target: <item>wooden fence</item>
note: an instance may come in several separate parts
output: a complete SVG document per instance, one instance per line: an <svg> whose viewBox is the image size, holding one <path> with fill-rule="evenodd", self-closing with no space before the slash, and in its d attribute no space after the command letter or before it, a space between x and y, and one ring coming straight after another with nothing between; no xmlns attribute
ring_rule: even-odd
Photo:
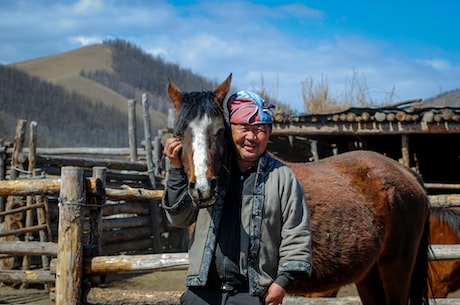
<svg viewBox="0 0 460 305"><path fill-rule="evenodd" d="M107 201L123 199L138 200L150 199L159 200L163 191L131 188L115 189L106 186L106 168L94 168L92 177L85 177L84 169L77 167L63 167L61 176L57 179L0 181L0 196L58 196L59 216L57 242L43 241L0 241L0 255L14 255L48 257L50 261L49 265L39 269L17 270L0 270L0 281L14 283L46 283L55 286L55 302L60 305L73 304L101 304L111 296L110 304L129 304L142 297L142 303L135 304L158 304L160 296L153 294L148 295L124 292L124 298L118 292L97 288L97 276L106 274L129 273L185 269L189 266L187 253L140 254L104 255L103 230L105 221L104 210L110 207ZM460 260L460 245L432 245L436 259L453 260ZM162 300L168 299L169 304L178 304L178 292L162 293ZM309 304L309 300L290 297L283 304ZM335 300L330 302L343 302L330 304L357 304L357 298L347 298L343 300ZM453 299L437 300L437 304L460 304L451 303ZM39 204L27 206L22 210L37 208ZM24 234L29 232L17 231L7 233ZM324 301L314 300L314 305ZM83 283L93 282L89 287ZM41 230L44 228L34 228L34 230Z"/></svg>

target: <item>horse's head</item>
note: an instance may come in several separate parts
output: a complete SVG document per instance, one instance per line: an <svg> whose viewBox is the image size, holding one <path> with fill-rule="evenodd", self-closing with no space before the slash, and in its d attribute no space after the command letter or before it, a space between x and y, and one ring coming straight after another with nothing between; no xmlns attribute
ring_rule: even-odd
<svg viewBox="0 0 460 305"><path fill-rule="evenodd" d="M188 179L188 191L193 201L200 207L206 207L215 203L218 195L219 178L225 170L227 158L227 133L224 115L224 100L230 88L231 78L231 73L226 80L213 91L191 92L185 93L170 81L168 81L167 92L174 104L176 117L174 135L180 138L182 145L181 159Z"/></svg>

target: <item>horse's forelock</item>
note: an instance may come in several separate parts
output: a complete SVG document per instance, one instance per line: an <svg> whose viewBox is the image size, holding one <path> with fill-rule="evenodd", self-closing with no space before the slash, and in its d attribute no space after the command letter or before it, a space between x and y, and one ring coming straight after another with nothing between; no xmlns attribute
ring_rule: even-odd
<svg viewBox="0 0 460 305"><path fill-rule="evenodd" d="M183 132L191 121L197 117L201 118L205 115L207 115L211 118L222 114L222 110L218 106L215 101L215 93L211 91L203 91L201 92L196 92L184 93L182 98L182 102L180 111L176 120L176 132Z"/></svg>

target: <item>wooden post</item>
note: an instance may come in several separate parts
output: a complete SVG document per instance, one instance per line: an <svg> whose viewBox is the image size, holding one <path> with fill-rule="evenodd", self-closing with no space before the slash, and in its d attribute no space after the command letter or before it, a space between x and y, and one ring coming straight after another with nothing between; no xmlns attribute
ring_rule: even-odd
<svg viewBox="0 0 460 305"><path fill-rule="evenodd" d="M4 140L0 138L0 181L5 180L6 176L6 148L4 145ZM0 196L0 212L6 211L5 210L5 198L2 196ZM4 217L0 215L0 223L4 222Z"/></svg>
<svg viewBox="0 0 460 305"><path fill-rule="evenodd" d="M319 159L319 155L318 151L317 146L318 141L316 140L310 140L310 145L311 151L313 158L314 161L318 161Z"/></svg>
<svg viewBox="0 0 460 305"><path fill-rule="evenodd" d="M92 195L90 201L91 204L90 209L90 243L92 247L92 251L91 256L97 256L102 255L102 246L103 226L102 219L103 213L103 209L102 209L106 202L106 197L104 192L106 183L106 175L107 169L104 167L93 167L93 173L92 178L96 178L97 193L96 195ZM105 276L91 276L89 279L97 284L103 283L105 280Z"/></svg>
<svg viewBox="0 0 460 305"><path fill-rule="evenodd" d="M80 304L82 293L81 289L83 260L82 235L83 231L82 222L82 206L85 202L84 175L83 169L74 167L62 167L61 184L59 202L59 208L58 253L56 272L56 294L55 303L61 305Z"/></svg>
<svg viewBox="0 0 460 305"><path fill-rule="evenodd" d="M18 170L16 170L20 167L22 168L21 156L23 148L25 137L25 132L27 121L25 120L18 120L17 124L13 150L11 170L10 173L10 180L14 180L16 179L18 175Z"/></svg>
<svg viewBox="0 0 460 305"><path fill-rule="evenodd" d="M106 202L106 198L104 193L106 182L106 175L107 169L104 167L93 167L93 173L92 177L96 179L97 183L97 188L100 192L96 196L92 196L91 204L92 204L91 210L94 210L94 213L90 213L91 221L91 230L92 228L91 237L91 245L95 246L93 254L94 256L101 255L102 251L102 209Z"/></svg>
<svg viewBox="0 0 460 305"><path fill-rule="evenodd" d="M152 151L152 139L150 122L149 107L147 97L145 93L142 96L142 101L144 116L144 127L146 147L147 166L150 180L152 188L156 190L155 171L153 162ZM159 238L160 240L159 228L157 219L158 215L158 210L157 205L155 200L151 200L151 205L150 203L151 211L151 218L153 238L153 245L154 251L159 251L160 247Z"/></svg>
<svg viewBox="0 0 460 305"><path fill-rule="evenodd" d="M132 99L131 98L128 102L128 107L129 107L128 111L129 135L130 159L132 161L136 161L138 160L137 149L137 136L136 115L136 100Z"/></svg>
<svg viewBox="0 0 460 305"><path fill-rule="evenodd" d="M154 167L152 157L152 141L151 128L150 119L149 106L146 93L142 94L142 102L144 118L144 128L146 147L146 151L147 167L150 180L152 189L156 189L156 185L154 171Z"/></svg>
<svg viewBox="0 0 460 305"><path fill-rule="evenodd" d="M29 130L29 142L28 163L28 174L29 178L32 178L36 163L36 152L37 132L37 122L33 121L30 123Z"/></svg>
<svg viewBox="0 0 460 305"><path fill-rule="evenodd" d="M39 238L40 242L48 242L48 236L52 236L49 232L50 229L49 224L49 214L46 212L47 210L48 201L46 196L42 196L38 195L35 197L37 203L43 203L43 207L38 207L37 210L37 221L38 225L46 225L46 229L43 229L39 231ZM45 270L49 270L50 264L50 260L48 256L44 255L41 256L42 264L42 268Z"/></svg>
<svg viewBox="0 0 460 305"><path fill-rule="evenodd" d="M408 167L410 167L410 163L409 144L409 136L405 134L404 133L401 137L402 145L402 156L403 164Z"/></svg>
<svg viewBox="0 0 460 305"><path fill-rule="evenodd" d="M28 165L27 170L29 180L33 177L35 166L36 143L37 137L37 124L35 121L31 121L29 128L29 144ZM25 224L26 228L33 226L33 210L29 208L26 212L26 217ZM30 270L31 259L29 255L24 255L22 263L22 270ZM26 206L29 207L34 204L34 196L26 196ZM33 237L31 232L25 233L25 242L29 242ZM28 288L28 283L22 283L21 288Z"/></svg>
<svg viewBox="0 0 460 305"><path fill-rule="evenodd" d="M154 173L159 176L161 174L160 170L161 166L160 165L162 154L162 147L160 135L159 135L154 138L154 149L153 151L154 155L153 159L154 169Z"/></svg>

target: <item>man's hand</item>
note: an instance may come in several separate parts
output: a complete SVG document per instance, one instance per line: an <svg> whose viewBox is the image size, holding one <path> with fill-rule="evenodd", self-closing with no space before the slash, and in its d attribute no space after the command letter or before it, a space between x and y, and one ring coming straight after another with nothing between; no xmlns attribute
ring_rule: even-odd
<svg viewBox="0 0 460 305"><path fill-rule="evenodd" d="M174 168L182 168L182 163L180 157L182 146L182 145L179 139L174 137L173 137L166 139L163 152L165 156L169 158L171 162L171 166Z"/></svg>
<svg viewBox="0 0 460 305"><path fill-rule="evenodd" d="M282 287L276 283L272 283L269 287L267 293L265 297L265 300L268 305L275 305L282 304L282 302L286 294L286 290Z"/></svg>

